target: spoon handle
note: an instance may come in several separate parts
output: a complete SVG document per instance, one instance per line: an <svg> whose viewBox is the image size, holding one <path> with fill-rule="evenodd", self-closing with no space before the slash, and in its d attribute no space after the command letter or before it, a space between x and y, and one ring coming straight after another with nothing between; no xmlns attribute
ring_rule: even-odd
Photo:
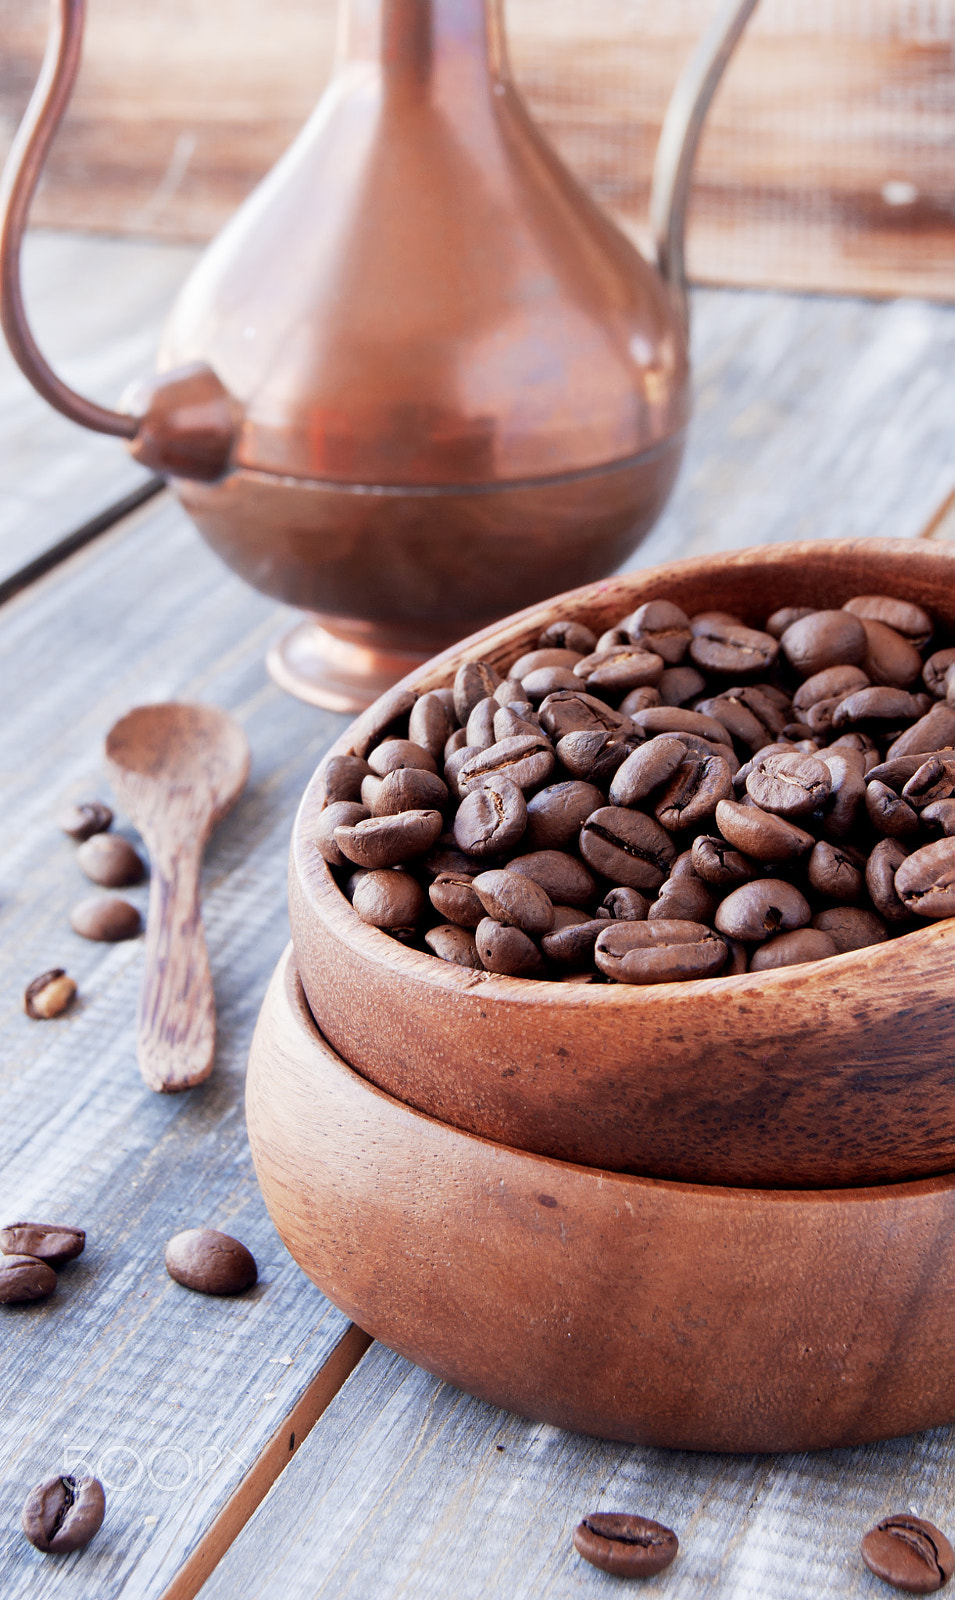
<svg viewBox="0 0 955 1600"><path fill-rule="evenodd" d="M164 1094L188 1089L205 1080L212 1070L215 1046L215 1008L210 969L199 904L200 844L197 850L184 847L154 856L145 942L145 966L137 1015L137 1058L143 1078L148 1087Z"/></svg>

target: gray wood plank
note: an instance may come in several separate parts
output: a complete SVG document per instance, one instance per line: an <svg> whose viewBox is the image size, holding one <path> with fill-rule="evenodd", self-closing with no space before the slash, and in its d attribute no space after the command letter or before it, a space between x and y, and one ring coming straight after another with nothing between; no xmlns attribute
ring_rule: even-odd
<svg viewBox="0 0 955 1600"><path fill-rule="evenodd" d="M955 1429L858 1449L770 1457L714 1455L640 1448L586 1438L509 1415L437 1381L376 1345L336 1396L291 1464L200 1591L205 1600L437 1600L580 1600L623 1592L618 1581L582 1562L571 1546L573 1528L591 1510L638 1511L675 1529L681 1548L671 1569L640 1584L640 1593L676 1600L830 1600L875 1600L885 1587L866 1570L857 1551L861 1537L883 1514L911 1508L951 1533L955 1527Z"/></svg>
<svg viewBox="0 0 955 1600"><path fill-rule="evenodd" d="M24 251L24 293L40 348L62 377L82 394L114 406L129 380L152 371L160 327L177 289L199 254L197 247L39 230L28 235ZM0 339L0 584L149 479L150 475L129 457L120 440L87 432L52 410L30 387Z"/></svg>
<svg viewBox="0 0 955 1600"><path fill-rule="evenodd" d="M89 1245L49 1303L0 1309L0 1559L4 1600L37 1591L77 1599L161 1595L338 1345L349 1324L299 1273L277 1239L260 1200L245 1136L242 1091L247 1047L267 978L288 936L284 881L288 834L296 803L322 748L345 720L290 700L268 683L262 654L278 620L276 608L227 574L168 497L162 497L3 608L0 634L2 709L0 788L8 822L0 847L0 1216L74 1218L89 1230ZM254 757L248 791L211 841L204 881L206 925L219 1014L219 1049L214 1077L193 1093L166 1098L145 1091L136 1068L134 1026L142 941L110 947L84 942L67 927L69 906L90 890L54 817L65 799L108 794L101 759L103 736L115 718L133 703L170 697L211 700L234 711L247 729ZM19 1532L19 1508L32 1482L85 1459L108 1484L108 1522L84 1555L54 1561L31 1549ZM196 1224L216 1225L243 1238L258 1259L261 1282L251 1294L230 1302L192 1295L166 1277L161 1251L173 1231ZM64 965L79 982L79 1000L63 1018L35 1023L21 1011L25 982L52 965ZM144 908L145 886L128 894Z"/></svg>
<svg viewBox="0 0 955 1600"><path fill-rule="evenodd" d="M692 344L695 407L684 465L673 496L660 521L626 566L645 566L672 558L789 539L917 535L955 483L955 307L908 300L886 302L722 290L695 290L693 298Z"/></svg>

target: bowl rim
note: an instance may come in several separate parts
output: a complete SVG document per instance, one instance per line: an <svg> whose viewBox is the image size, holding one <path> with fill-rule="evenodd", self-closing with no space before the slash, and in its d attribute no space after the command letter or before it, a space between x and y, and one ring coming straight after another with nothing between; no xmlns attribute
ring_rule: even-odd
<svg viewBox="0 0 955 1600"><path fill-rule="evenodd" d="M516 1005L560 1002L561 1006L611 1008L658 1001L690 1004L699 996L721 994L745 999L766 994L782 997L788 987L802 989L808 971L834 988L863 973L876 982L883 968L898 962L900 944L914 960L955 939L955 918L939 919L881 943L807 963L759 972L646 985L557 982L551 979L518 978L467 969L401 943L383 931L362 922L338 886L329 867L308 837L309 824L324 804L321 792L322 771L331 758L369 748L421 693L444 685L464 659L485 659L479 652L489 646L489 656L513 654L511 642L554 621L556 615L575 616L619 596L625 602L637 587L665 590L668 584L703 576L716 565L722 573L783 567L796 559L838 569L851 557L894 560L934 569L953 589L952 626L955 630L955 548L909 539L872 537L840 540L807 540L749 547L621 573L535 603L463 638L408 674L349 725L323 755L302 796L293 825L289 859L290 898L296 899L296 887L304 894L309 909L352 954L373 967L456 994L469 993L477 987L490 1000Z"/></svg>

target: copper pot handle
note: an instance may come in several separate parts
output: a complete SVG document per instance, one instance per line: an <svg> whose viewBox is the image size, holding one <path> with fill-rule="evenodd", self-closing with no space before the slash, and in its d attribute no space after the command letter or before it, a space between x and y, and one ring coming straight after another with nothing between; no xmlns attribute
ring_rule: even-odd
<svg viewBox="0 0 955 1600"><path fill-rule="evenodd" d="M682 70L670 98L658 142L651 189L649 219L655 243L657 266L669 286L673 302L685 329L689 325L684 253L685 220L693 165L707 112L725 70L758 0L724 0L719 9Z"/></svg>
<svg viewBox="0 0 955 1600"><path fill-rule="evenodd" d="M131 411L112 410L87 399L62 382L45 359L32 336L23 301L20 270L22 242L34 193L51 145L69 101L80 64L86 0L51 0L51 28L39 78L0 181L0 322L14 358L36 391L66 417L88 429L128 439L132 455L146 466L171 475L208 481L218 478L226 470L238 424L238 408L211 368L201 363L166 374L137 390Z"/></svg>

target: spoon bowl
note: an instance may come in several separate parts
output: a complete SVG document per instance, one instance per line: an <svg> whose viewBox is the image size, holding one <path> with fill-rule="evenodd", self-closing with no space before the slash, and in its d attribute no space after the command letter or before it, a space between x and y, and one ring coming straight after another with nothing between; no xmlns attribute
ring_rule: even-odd
<svg viewBox="0 0 955 1600"><path fill-rule="evenodd" d="M150 856L152 876L146 934L145 967L137 1018L137 1059L146 1084L159 1092L175 1092L202 1082L212 1070L215 1044L214 998L199 902L199 879L203 849L212 829L238 799L248 777L250 754L244 731L229 714L213 706L166 703L136 707L114 725L106 739L106 760L117 797L142 834Z"/></svg>

